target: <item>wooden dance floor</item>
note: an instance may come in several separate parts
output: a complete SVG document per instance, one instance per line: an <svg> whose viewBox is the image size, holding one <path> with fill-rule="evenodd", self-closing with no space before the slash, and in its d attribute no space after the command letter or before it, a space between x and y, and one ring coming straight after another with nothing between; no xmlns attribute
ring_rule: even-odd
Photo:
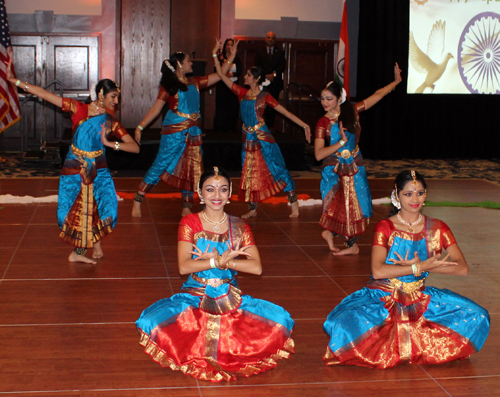
<svg viewBox="0 0 500 397"><path fill-rule="evenodd" d="M264 204L259 207L259 217L249 220L263 261L263 276L239 275L238 280L243 293L271 301L288 309L296 323L293 335L297 351L287 360L281 360L277 368L262 374L228 383L203 382L159 366L143 353L134 323L144 309L154 302L178 292L185 278L178 275L176 260L177 227L180 217L180 199L150 199L144 202L142 219L131 218L131 199L119 202L119 221L114 231L103 243L104 256L97 265L71 264L66 261L72 248L59 240L56 219L56 204L0 204L0 374L0 395L33 396L239 396L427 396L498 396L500 388L500 258L499 239L500 211L481 208L444 207L426 207L424 214L444 220L452 228L470 266L469 277L430 275L428 285L449 289L469 297L490 311L492 323L491 332L482 351L469 359L436 366L407 365L387 370L379 370L357 367L327 367L322 360L329 340L322 327L327 314L347 295L363 287L370 276L370 247L373 225L387 215L389 206L377 206L369 229L360 242L361 254L353 257L333 257L320 236L320 206L301 208L300 219L288 219L289 208L284 204ZM480 180L429 180L429 200L472 202L488 200L500 202L500 185ZM58 178L0 179L0 194L45 196L57 194ZM315 199L320 197L318 179L296 179L298 193L306 193ZM392 180L370 179L373 199L390 195ZM135 192L140 179L116 178L115 183L118 192ZM233 202L226 208L230 214L241 215L247 209L243 203ZM153 193L173 192L162 182Z"/></svg>

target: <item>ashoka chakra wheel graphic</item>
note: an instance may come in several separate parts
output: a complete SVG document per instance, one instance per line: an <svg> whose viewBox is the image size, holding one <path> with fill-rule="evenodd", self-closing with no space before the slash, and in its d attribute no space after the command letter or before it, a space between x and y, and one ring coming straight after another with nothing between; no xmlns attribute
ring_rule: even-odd
<svg viewBox="0 0 500 397"><path fill-rule="evenodd" d="M500 15L492 12L486 12L477 15L471 19L462 32L458 48L458 66L462 80L471 93L490 94L500 94Z"/></svg>

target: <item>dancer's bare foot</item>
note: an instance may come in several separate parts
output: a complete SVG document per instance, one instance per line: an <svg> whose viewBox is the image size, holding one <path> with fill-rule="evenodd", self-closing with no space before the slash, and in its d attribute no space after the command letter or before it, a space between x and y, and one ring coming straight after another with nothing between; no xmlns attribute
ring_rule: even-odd
<svg viewBox="0 0 500 397"><path fill-rule="evenodd" d="M103 252L101 247L101 243L100 242L96 242L98 243L95 243L93 249L93 253L92 257L95 259L98 259L103 257Z"/></svg>
<svg viewBox="0 0 500 397"><path fill-rule="evenodd" d="M68 261L71 262L80 262L92 264L96 264L97 263L95 260L85 257L87 256L82 255L78 255L73 251L72 251L68 258Z"/></svg>
<svg viewBox="0 0 500 397"><path fill-rule="evenodd" d="M257 215L257 210L255 209L251 210L249 212L242 215L241 218L245 219L247 218L256 217Z"/></svg>
<svg viewBox="0 0 500 397"><path fill-rule="evenodd" d="M334 252L333 255L339 256L344 255L355 255L359 254L359 248L357 244L356 243L351 247L347 248L338 252Z"/></svg>
<svg viewBox="0 0 500 397"><path fill-rule="evenodd" d="M336 252L340 250L334 246L334 238L332 234L329 230L325 230L322 232L322 236L327 242L330 250Z"/></svg>
<svg viewBox="0 0 500 397"><path fill-rule="evenodd" d="M182 217L183 217L192 213L192 211L190 210L191 209L186 207L182 209L182 214L181 212Z"/></svg>
<svg viewBox="0 0 500 397"><path fill-rule="evenodd" d="M132 216L135 217L141 217L142 215L141 208L141 204L142 203L135 200L133 201Z"/></svg>
<svg viewBox="0 0 500 397"><path fill-rule="evenodd" d="M298 201L294 201L296 202L291 203L291 208L292 210L290 215L289 216L289 217L294 218L299 216L299 205Z"/></svg>

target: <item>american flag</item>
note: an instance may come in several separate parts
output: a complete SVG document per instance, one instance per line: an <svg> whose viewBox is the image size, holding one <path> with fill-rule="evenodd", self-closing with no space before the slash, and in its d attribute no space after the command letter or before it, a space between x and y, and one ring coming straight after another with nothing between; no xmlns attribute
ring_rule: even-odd
<svg viewBox="0 0 500 397"><path fill-rule="evenodd" d="M17 122L21 117L19 101L16 87L6 80L6 64L3 62L8 62L10 58L14 57L11 45L10 35L5 4L5 0L0 0L0 133L10 126ZM12 64L12 72L14 75L14 69Z"/></svg>

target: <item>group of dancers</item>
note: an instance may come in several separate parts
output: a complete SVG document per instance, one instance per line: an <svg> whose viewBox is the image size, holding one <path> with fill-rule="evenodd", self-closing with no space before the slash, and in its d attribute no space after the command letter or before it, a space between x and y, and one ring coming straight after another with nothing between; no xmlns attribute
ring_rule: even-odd
<svg viewBox="0 0 500 397"><path fill-rule="evenodd" d="M270 106L303 128L307 142L312 138L309 126L284 108L264 89L266 78L260 67L251 67L244 76L245 89L227 77L237 51L237 43L231 47L229 56L222 66L217 54L221 46L218 40L212 51L216 73L201 77L187 77L192 71L192 63L187 54L178 51L163 63L158 98L136 129L134 140L113 116L120 92L119 86L112 80L102 79L91 92L92 101L89 105L55 95L14 77L7 64L7 79L18 87L72 113L73 141L61 172L57 215L62 239L75 247L67 260L94 264L103 254L100 242L116 226L117 214L116 194L104 153L105 147L139 153L142 132L159 114L168 101L169 110L164 119L158 155L140 185L134 199L132 216L141 217L141 202L160 180L182 190L182 217L178 231L178 272L189 276L180 293L157 302L145 310L136 323L145 352L163 366L208 381L234 380L237 375L250 376L275 367L279 359L287 358L295 351L291 335L294 321L284 308L241 293L235 277L239 271L259 275L262 271L260 257L249 226L242 218L256 217L258 203L284 190L291 205L291 217L298 217L299 210L295 188L278 146L263 119L265 107ZM395 213L375 226L372 250L372 276L366 287L344 299L328 316L323 327L331 339L323 358L326 363L388 368L405 363L434 364L465 358L481 349L489 332L489 316L487 311L470 300L450 291L425 286L425 280L430 272L466 275L468 267L451 231L444 222L421 215L427 193L425 179L414 170L401 172L396 178L392 195ZM316 159L323 160L321 187L324 210L319 224L325 229L322 234L334 255L358 254L356 238L365 231L372 213L371 196L358 142L360 137L359 112L369 109L398 85L402 78L397 63L394 69L394 81L366 99L353 105L346 98L345 90L336 82L329 83L321 93L321 103L326 113L317 123L314 142ZM239 100L243 127L242 174L238 197L248 203L249 211L240 218L226 214L225 207L231 197L232 187L229 176L217 167L203 172L199 90L223 81ZM195 190L204 208L200 213L191 213ZM333 244L338 235L347 247L341 251ZM85 256L88 248L93 248L92 258ZM448 254L440 259L444 248Z"/></svg>

